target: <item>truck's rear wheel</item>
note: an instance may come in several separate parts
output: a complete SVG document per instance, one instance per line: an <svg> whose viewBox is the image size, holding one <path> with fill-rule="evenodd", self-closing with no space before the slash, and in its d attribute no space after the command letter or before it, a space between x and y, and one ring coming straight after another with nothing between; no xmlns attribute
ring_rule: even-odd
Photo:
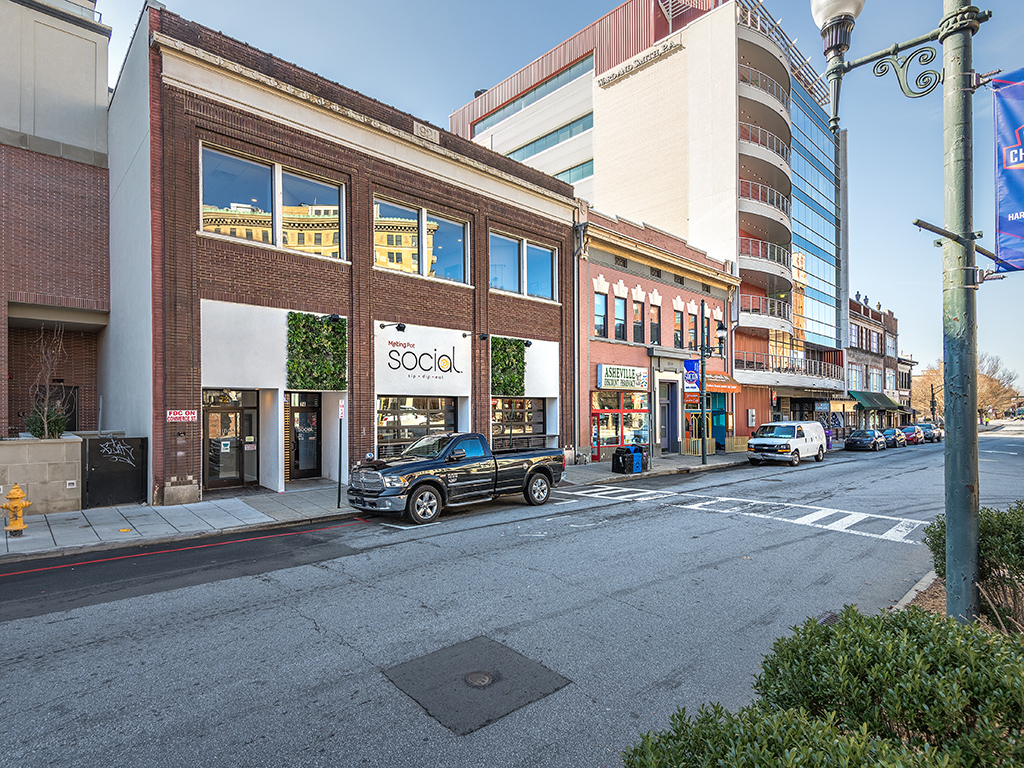
<svg viewBox="0 0 1024 768"><path fill-rule="evenodd" d="M411 494L407 503L406 514L409 520L416 524L424 524L432 522L438 518L442 508L442 499L436 488L428 485L420 487Z"/></svg>
<svg viewBox="0 0 1024 768"><path fill-rule="evenodd" d="M524 491L524 495L527 502L532 505L543 505L548 500L550 493L550 482L544 474L539 472L528 478L527 485Z"/></svg>

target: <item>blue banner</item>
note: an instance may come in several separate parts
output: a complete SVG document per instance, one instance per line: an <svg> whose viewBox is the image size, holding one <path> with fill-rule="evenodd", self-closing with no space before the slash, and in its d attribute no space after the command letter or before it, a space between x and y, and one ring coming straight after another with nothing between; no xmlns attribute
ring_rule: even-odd
<svg viewBox="0 0 1024 768"><path fill-rule="evenodd" d="M700 359L688 359L684 361L684 392L700 393Z"/></svg>
<svg viewBox="0 0 1024 768"><path fill-rule="evenodd" d="M1024 68L1008 74L993 78L995 137L996 227L996 272L1024 270Z"/></svg>

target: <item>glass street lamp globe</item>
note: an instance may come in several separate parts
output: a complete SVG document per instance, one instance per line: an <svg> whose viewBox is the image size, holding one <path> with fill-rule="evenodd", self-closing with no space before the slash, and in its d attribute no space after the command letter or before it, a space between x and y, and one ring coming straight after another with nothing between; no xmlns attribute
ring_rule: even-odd
<svg viewBox="0 0 1024 768"><path fill-rule="evenodd" d="M864 0L810 0L811 12L815 23L820 30L832 19L843 16L850 16L855 19L860 13L864 4Z"/></svg>

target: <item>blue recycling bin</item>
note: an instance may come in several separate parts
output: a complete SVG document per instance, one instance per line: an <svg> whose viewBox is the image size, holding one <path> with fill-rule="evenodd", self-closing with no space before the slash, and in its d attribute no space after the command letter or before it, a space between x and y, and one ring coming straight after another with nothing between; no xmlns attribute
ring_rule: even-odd
<svg viewBox="0 0 1024 768"><path fill-rule="evenodd" d="M833 444L833 430L829 429L824 430L826 439L826 450L832 450Z"/></svg>
<svg viewBox="0 0 1024 768"><path fill-rule="evenodd" d="M635 445L631 446L623 446L616 449L613 455L611 468L614 473L633 474L647 470L649 466L649 458L642 446Z"/></svg>

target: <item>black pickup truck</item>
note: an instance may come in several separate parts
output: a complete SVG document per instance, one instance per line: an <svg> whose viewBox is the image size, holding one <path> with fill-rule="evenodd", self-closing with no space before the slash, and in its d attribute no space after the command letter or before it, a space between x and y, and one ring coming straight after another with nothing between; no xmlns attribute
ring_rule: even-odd
<svg viewBox="0 0 1024 768"><path fill-rule="evenodd" d="M434 521L445 507L486 501L503 494L523 493L527 502L533 505L542 505L548 500L551 486L558 483L564 471L564 453L560 448L492 454L486 439L479 433L449 433L424 436L400 454L385 461L371 460L352 469L347 495L348 504L357 509L375 512L400 512L416 525Z"/></svg>

